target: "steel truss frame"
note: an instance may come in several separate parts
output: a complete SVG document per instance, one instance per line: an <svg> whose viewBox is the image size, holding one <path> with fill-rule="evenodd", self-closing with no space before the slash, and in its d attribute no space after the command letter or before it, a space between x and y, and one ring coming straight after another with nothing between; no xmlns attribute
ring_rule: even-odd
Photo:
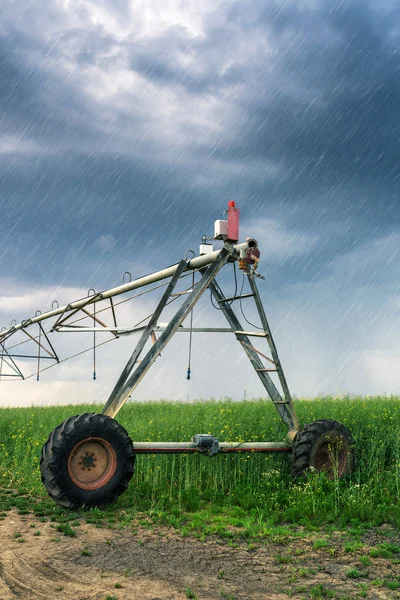
<svg viewBox="0 0 400 600"><path fill-rule="evenodd" d="M35 316L0 332L0 366L5 362L13 371L13 377L25 378L13 358L45 358L61 362L40 322L44 320L57 317L49 331L93 333L107 332L115 337L137 333L141 334L132 354L117 381L102 411L107 416L114 418L174 335L179 332L204 332L233 333L241 345L282 420L288 428L287 442L250 442L242 443L230 442L220 443L215 438L201 434L195 435L191 442L134 442L134 450L138 453L177 453L204 452L211 455L221 452L250 452L292 451L290 444L300 427L286 380L257 287L255 270L249 265L245 271L252 293L226 298L216 280L216 276L225 265L238 259L242 252L257 245L256 241L251 239L235 246L225 243L221 250L189 260L182 260L177 264L163 270L100 293L94 293L86 298ZM156 308L145 325L127 329L118 328L113 297L167 278L170 280ZM181 325L208 288L230 326L222 328L189 328ZM245 331L232 307L233 303L244 298L253 298L262 327L262 331ZM10 354L4 343L20 329L38 345L38 355ZM170 321L166 324L158 322L165 308L175 297L183 295L187 296ZM186 292L174 292L176 284L189 271L198 271L202 277ZM109 299L114 326L110 327L96 315L96 302ZM256 349L250 338L261 338L267 341L271 353L270 357ZM71 323L71 317L76 317L79 313L92 320L93 327L76 326L76 320ZM39 326L39 336L33 336L25 330L36 322ZM150 339L153 343L143 358L138 361L146 344ZM277 388L271 377L274 371L278 376L282 393ZM267 360L268 366L264 365L261 358ZM93 312L87 309L93 304ZM161 333L157 340L155 332Z"/></svg>

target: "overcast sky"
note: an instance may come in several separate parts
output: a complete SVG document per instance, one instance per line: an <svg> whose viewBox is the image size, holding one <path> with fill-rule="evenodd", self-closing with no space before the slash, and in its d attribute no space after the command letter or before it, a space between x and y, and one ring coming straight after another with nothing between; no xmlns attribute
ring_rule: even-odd
<svg viewBox="0 0 400 600"><path fill-rule="evenodd" d="M210 235L228 200L234 198L241 210L241 237L256 236L261 246L260 272L267 278L259 285L292 394L314 396L320 393L398 393L400 388L400 203L399 199L400 171L400 5L395 1L247 0L220 2L216 0L79 0L5 2L0 11L0 145L1 219L0 326L8 326L13 317L18 321L50 306L53 299L64 302L120 283L124 270L138 276L180 260L188 247L197 250L202 234ZM180 398L263 395L263 389L232 338L208 342L198 336L194 341L193 380L186 382L187 341L184 337L162 356L134 396ZM133 344L132 338L99 351L99 380L92 382L90 358L79 359L44 373L41 380L0 385L1 403L105 400ZM205 303L198 313L204 324L220 316Z"/></svg>

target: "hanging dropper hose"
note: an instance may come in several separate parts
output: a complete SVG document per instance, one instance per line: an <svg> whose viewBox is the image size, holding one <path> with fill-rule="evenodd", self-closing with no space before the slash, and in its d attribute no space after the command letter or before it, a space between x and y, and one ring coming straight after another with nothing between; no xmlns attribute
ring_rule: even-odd
<svg viewBox="0 0 400 600"><path fill-rule="evenodd" d="M187 380L191 380L191 363L192 343L192 339L193 329L192 331L193 323L193 309L190 314L190 325L189 342L188 359ZM192 281L193 287L194 285L194 274L193 272Z"/></svg>
<svg viewBox="0 0 400 600"><path fill-rule="evenodd" d="M93 380L96 380L96 333L94 330L93 336ZM96 328L96 319L95 321L96 315L96 303L94 303L94 321L93 319L94 325L94 329Z"/></svg>
<svg viewBox="0 0 400 600"><path fill-rule="evenodd" d="M39 341L38 351L37 366L37 371L36 380L39 381L40 379L40 362L41 354L40 356L41 344L41 333L42 331L40 323L39 324L39 337L38 335Z"/></svg>
<svg viewBox="0 0 400 600"><path fill-rule="evenodd" d="M38 350L37 369L36 380L39 381L40 379L40 364L41 352L40 354L41 346L41 341L42 327L40 323L38 323L39 327L38 346ZM41 313L40 309L35 312L35 317L39 316Z"/></svg>
<svg viewBox="0 0 400 600"><path fill-rule="evenodd" d="M190 328L189 339L188 358L188 362L187 375L186 379L189 380L191 379L191 365L192 343L192 338L193 330L192 332L193 324L193 308L190 313ZM195 258L195 254L193 250L187 250L185 254L185 259L188 260L188 253L192 253ZM195 280L195 275L193 270L192 275L192 289L194 288Z"/></svg>
<svg viewBox="0 0 400 600"><path fill-rule="evenodd" d="M0 382L1 380L2 371L3 365L3 358L5 351L5 343L2 343L1 346L1 352L0 369ZM1 329L1 332L6 330L5 326L4 328L3 326Z"/></svg>
<svg viewBox="0 0 400 600"><path fill-rule="evenodd" d="M93 334L93 380L96 380L96 334L95 330L96 326L96 304L94 301L93 306L93 325L94 329ZM96 294L95 290L92 288L88 290L88 298L90 295L94 295Z"/></svg>

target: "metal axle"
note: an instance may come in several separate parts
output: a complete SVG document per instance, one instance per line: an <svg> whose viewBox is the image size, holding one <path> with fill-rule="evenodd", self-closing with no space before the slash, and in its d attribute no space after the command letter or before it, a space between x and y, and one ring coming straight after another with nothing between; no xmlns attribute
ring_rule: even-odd
<svg viewBox="0 0 400 600"><path fill-rule="evenodd" d="M133 442L133 446L135 454L158 454L199 453L203 452L195 442ZM291 446L284 442L219 442L219 453L230 453L237 452L248 453L255 452L259 453L282 452L292 452Z"/></svg>

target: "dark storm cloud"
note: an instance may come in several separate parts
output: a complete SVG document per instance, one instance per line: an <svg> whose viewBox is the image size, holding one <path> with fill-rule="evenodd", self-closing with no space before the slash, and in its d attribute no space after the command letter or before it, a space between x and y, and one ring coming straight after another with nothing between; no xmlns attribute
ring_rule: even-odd
<svg viewBox="0 0 400 600"><path fill-rule="evenodd" d="M233 87L232 102L239 107L238 121L231 126L237 135L226 143L222 142L212 156L244 160L255 157L285 162L290 186L295 182L303 187L349 184L368 185L379 179L391 186L400 174L398 159L399 147L400 66L399 35L393 25L400 20L400 10L395 10L380 14L371 2L319 2L307 8L298 3L258 2L239 2L229 9L224 26L214 24L215 16L210 18L206 37L193 39L183 28L172 29L157 39L148 39L132 47L131 68L162 85L182 86L189 94L218 94L229 86ZM257 43L264 37L268 41L269 51L260 45L260 52L247 62L240 54L240 40L245 36ZM193 59L186 67L178 58L183 54ZM232 59L227 69L221 70L221 59ZM235 92L234 87L244 85L243 91Z"/></svg>
<svg viewBox="0 0 400 600"><path fill-rule="evenodd" d="M183 27L177 27L171 28L161 36L156 39L146 39L134 44L130 51L131 57L130 66L133 70L162 85L182 86L188 94L201 95L212 93L218 94L222 89L242 81L244 77L243 69L238 65L233 65L221 71L221 59L228 59L230 52L230 44L232 40L232 34L229 28L211 26L205 39L199 38L193 39ZM189 65L183 66L180 57L191 57Z"/></svg>
<svg viewBox="0 0 400 600"><path fill-rule="evenodd" d="M363 186L388 176L393 181L400 173L397 157L399 152L400 54L397 49L399 36L391 29L400 14L376 14L371 4L358 2L320 2L301 10L299 3L261 2L252 1L233 4L222 18L209 17L206 35L194 38L181 26L171 28L157 38L147 38L137 42L119 41L98 27L86 32L76 29L65 32L51 53L74 45L74 41L84 36L85 42L74 55L75 61L104 66L116 60L109 51L116 48L128 50L130 68L159 85L184 88L188 94L217 96L225 90L233 90L229 100L238 108L237 121L231 124L234 135L212 147L202 149L203 161L211 151L214 159L219 158L246 161L255 157L284 163L287 182L307 187L351 183ZM95 107L73 84L55 72L43 71L40 61L49 48L41 46L37 40L14 31L0 41L2 87L0 93L2 131L22 130L27 137L74 139L75 143L93 138L99 150L105 141L97 130ZM253 38L255 46L264 37L271 51L262 48L247 61L241 53L240 41ZM112 116L114 126L120 117L116 108Z"/></svg>
<svg viewBox="0 0 400 600"><path fill-rule="evenodd" d="M399 87L400 58L397 51L399 15L365 2L285 3L252 0L218 7L206 20L204 34L195 37L182 26L174 26L160 34L134 40L127 36L118 38L100 26L59 28L55 37L40 38L40 29L10 27L0 40L0 115L1 133L32 143L32 151L22 151L17 139L15 152L0 155L3 178L3 201L9 205L3 220L8 236L19 231L23 252L33 248L29 232L34 225L48 246L54 269L65 256L62 241L83 254L102 234L125 240L126 253L137 240L141 248L174 240L178 232L187 238L211 231L212 208L219 211L225 197L236 197L249 217L266 214L287 223L296 232L326 232L318 255L292 255L283 268L278 264L276 274L297 279L320 275L334 254L358 245L367 234L374 238L395 225L398 215ZM173 90L177 103L189 98L193 112L178 131L186 136L183 144L175 150L164 138L163 123L157 139L147 139L147 128L154 115L139 112L134 95L123 109L114 99L102 101L85 90L91 67L106 72L125 68L142 76L140 94L146 87L146 80L160 90ZM196 103L211 97L233 111L218 135L199 143L190 126L197 116ZM39 275L45 272L38 245L24 264ZM18 252L6 264L11 271L21 261ZM265 175L266 165L278 166L276 175ZM51 19L62 25L62 13L51 13ZM183 233L178 225L183 216L188 224ZM126 19L123 2L117 18ZM75 65L65 70L63 61ZM43 229L46 218L52 226ZM379 220L374 219L379 204Z"/></svg>
<svg viewBox="0 0 400 600"><path fill-rule="evenodd" d="M63 72L54 65L50 65L45 63L47 56L58 57L61 53L60 48L51 41L42 42L25 33L10 29L7 34L0 36L0 133L18 136L42 146L42 151L47 148L53 152L65 151L65 145L69 148L90 144L91 151L95 145L101 148L105 140L98 132L98 121L93 105L78 86ZM82 60L97 57L101 60L100 47L104 50L113 45L113 37L94 31L88 33L87 56L79 52L73 58ZM58 44L66 46L80 34L76 31L69 31L59 38ZM21 167L25 170L25 164L22 158Z"/></svg>
<svg viewBox="0 0 400 600"><path fill-rule="evenodd" d="M294 168L294 176L310 178L319 185L338 176L363 184L370 180L387 178L389 186L400 173L398 159L400 126L398 116L400 97L400 54L398 50L399 36L390 37L391 19L378 17L366 3L341 3L336 7L331 3L321 2L316 10L300 12L293 6L287 5L274 16L272 11L265 11L262 17L267 32L273 32L272 44L278 52L276 75L278 82L264 82L264 93L257 97L247 96L242 108L247 112L248 140L241 139L240 149L281 158ZM282 80L295 84L296 94L287 93L282 85Z"/></svg>

